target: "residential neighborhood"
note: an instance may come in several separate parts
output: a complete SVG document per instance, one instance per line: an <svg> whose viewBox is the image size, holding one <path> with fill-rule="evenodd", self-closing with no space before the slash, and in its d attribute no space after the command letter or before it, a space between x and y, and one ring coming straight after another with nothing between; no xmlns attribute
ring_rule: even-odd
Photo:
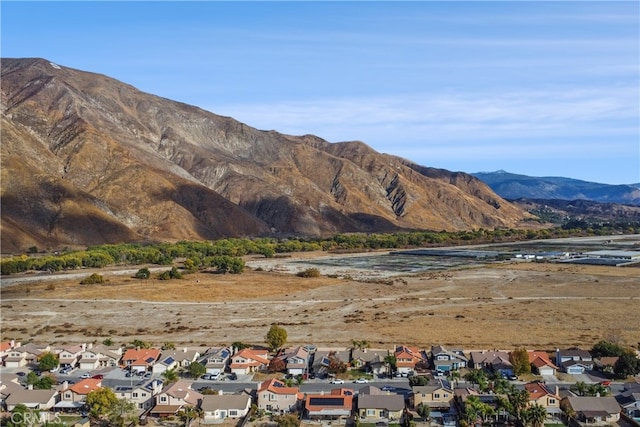
<svg viewBox="0 0 640 427"><path fill-rule="evenodd" d="M371 348L366 341L357 342L351 347L286 346L273 350L259 346L186 347L176 348L172 345L145 348L86 343L60 346L8 341L1 345L0 397L5 420L15 415L17 410L35 410L43 422L56 420L63 416L94 422L91 395L109 390L116 400L129 402L133 421L143 423L165 420L196 420L201 424L239 423L250 419L291 414L304 423L386 426L415 424L453 426L519 422L523 425L564 424L573 426L636 425L640 422L640 382L638 352L633 353L635 374L619 376L621 356L594 356L590 350L573 347L548 351L535 349L465 349L437 344L424 348L402 343L389 348ZM43 368L45 361L55 361Z"/></svg>

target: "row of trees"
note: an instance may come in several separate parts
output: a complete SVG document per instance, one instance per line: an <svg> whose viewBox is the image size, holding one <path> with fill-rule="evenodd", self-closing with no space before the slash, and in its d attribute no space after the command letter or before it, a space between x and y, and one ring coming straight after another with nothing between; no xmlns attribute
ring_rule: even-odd
<svg viewBox="0 0 640 427"><path fill-rule="evenodd" d="M238 268L235 264L235 259L251 254L272 257L279 253L314 251L389 249L469 243L497 242L593 235L605 235L613 233L640 233L640 222L591 223L576 221L555 228L539 230L503 229L490 230L481 228L477 230L465 231L422 231L395 233L360 233L340 234L328 239L310 238L281 239L271 238L241 239L223 239L215 241L184 241L173 243L160 243L103 245L90 247L83 251L62 251L65 253L44 256L37 254L37 248L31 247L27 254L4 259L0 264L0 273L4 275L13 274L30 270L55 271L83 268L101 268L111 265L138 265L142 264L171 265L176 258L190 259L194 267L216 265L223 269L233 270ZM223 260L216 257L228 257Z"/></svg>

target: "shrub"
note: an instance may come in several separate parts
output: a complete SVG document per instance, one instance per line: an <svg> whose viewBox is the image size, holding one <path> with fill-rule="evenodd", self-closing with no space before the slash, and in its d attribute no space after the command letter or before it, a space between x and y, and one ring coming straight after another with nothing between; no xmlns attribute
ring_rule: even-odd
<svg viewBox="0 0 640 427"><path fill-rule="evenodd" d="M319 269L315 268L309 268L305 270L297 273L298 278L299 277L307 277L305 278L314 277L320 277L320 273Z"/></svg>
<svg viewBox="0 0 640 427"><path fill-rule="evenodd" d="M96 273L93 273L88 277L84 279L79 283L82 284L99 284L104 283L104 279L103 276Z"/></svg>

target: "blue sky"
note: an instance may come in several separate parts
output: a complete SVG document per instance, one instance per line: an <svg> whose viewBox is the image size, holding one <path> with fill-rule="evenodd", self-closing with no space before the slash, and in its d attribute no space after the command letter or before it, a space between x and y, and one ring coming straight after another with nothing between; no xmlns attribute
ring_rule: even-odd
<svg viewBox="0 0 640 427"><path fill-rule="evenodd" d="M398 155L423 165L465 172L503 170L534 176L561 176L611 184L640 182L640 2L547 1L347 2L5 2L1 2L2 26L1 57L43 57L64 66L105 74L151 93L190 104L236 119L254 127L291 134L315 134L331 142L361 140L381 152Z"/></svg>

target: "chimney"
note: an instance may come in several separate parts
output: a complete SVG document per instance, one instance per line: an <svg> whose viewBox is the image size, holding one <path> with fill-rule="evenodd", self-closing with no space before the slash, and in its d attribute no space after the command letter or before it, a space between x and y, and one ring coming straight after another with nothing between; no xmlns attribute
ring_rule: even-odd
<svg viewBox="0 0 640 427"><path fill-rule="evenodd" d="M556 365L560 366L561 364L561 360L560 351L557 347L556 352Z"/></svg>
<svg viewBox="0 0 640 427"><path fill-rule="evenodd" d="M184 347L183 350L184 353L188 352L187 351L187 347Z"/></svg>
<svg viewBox="0 0 640 427"><path fill-rule="evenodd" d="M84 344L81 344L81 348L83 352L86 351L87 347L86 343L82 343Z"/></svg>
<svg viewBox="0 0 640 427"><path fill-rule="evenodd" d="M93 347L93 344L94 343L90 342L87 347L90 351Z"/></svg>

